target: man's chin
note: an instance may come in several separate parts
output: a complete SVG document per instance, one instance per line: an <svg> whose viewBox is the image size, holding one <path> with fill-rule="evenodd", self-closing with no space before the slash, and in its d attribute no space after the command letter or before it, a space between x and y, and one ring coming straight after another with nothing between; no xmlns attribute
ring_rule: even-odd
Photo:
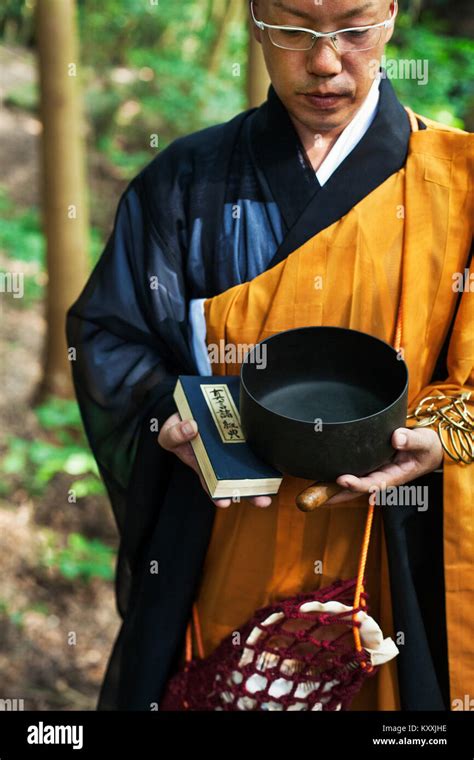
<svg viewBox="0 0 474 760"><path fill-rule="evenodd" d="M308 129L315 134L336 130L343 130L352 119L357 111L352 102L349 98L344 98L338 103L331 107L318 108L317 104L313 105L301 106L293 109L293 116Z"/></svg>

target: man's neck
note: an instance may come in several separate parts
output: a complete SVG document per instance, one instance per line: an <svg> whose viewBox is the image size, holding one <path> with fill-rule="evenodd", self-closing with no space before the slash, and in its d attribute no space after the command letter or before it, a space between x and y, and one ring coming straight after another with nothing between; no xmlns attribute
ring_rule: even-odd
<svg viewBox="0 0 474 760"><path fill-rule="evenodd" d="M365 100L349 122L334 130L329 131L316 134L309 129L290 114L289 115L296 130L310 162L315 172L319 169L341 135L358 116L363 116L362 112L364 108L367 109L373 108L374 100L378 97L374 91L378 88L374 85L369 92ZM361 129L365 129L364 124Z"/></svg>
<svg viewBox="0 0 474 760"><path fill-rule="evenodd" d="M315 135L308 130L302 125L294 120L294 124L309 160L315 172L319 169L324 160L330 152L335 143L347 125L344 125L335 131Z"/></svg>

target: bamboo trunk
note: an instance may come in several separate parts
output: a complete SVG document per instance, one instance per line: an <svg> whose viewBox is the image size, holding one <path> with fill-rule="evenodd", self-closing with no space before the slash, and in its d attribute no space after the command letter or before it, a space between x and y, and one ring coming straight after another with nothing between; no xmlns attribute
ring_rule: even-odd
<svg viewBox="0 0 474 760"><path fill-rule="evenodd" d="M254 32L254 25L250 18L248 57L248 67L247 86L248 108L259 107L267 98L267 94L270 81L263 54L261 44L255 39Z"/></svg>
<svg viewBox="0 0 474 760"><path fill-rule="evenodd" d="M41 148L43 226L46 239L48 281L46 303L47 334L44 351L43 378L37 393L36 402L49 393L65 396L72 395L71 367L66 344L65 329L65 314L84 285L88 269L88 219L85 182L84 147L84 127L82 117L76 12L75 0L40 0L37 5L36 16L40 89L40 112L43 129Z"/></svg>

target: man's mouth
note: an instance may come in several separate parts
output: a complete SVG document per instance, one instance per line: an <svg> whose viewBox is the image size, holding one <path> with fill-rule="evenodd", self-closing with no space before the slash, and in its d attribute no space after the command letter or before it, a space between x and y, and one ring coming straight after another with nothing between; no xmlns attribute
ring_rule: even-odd
<svg viewBox="0 0 474 760"><path fill-rule="evenodd" d="M303 93L306 100L314 107L320 109L330 109L340 104L341 100L348 95L341 93L318 91L314 91L309 93Z"/></svg>

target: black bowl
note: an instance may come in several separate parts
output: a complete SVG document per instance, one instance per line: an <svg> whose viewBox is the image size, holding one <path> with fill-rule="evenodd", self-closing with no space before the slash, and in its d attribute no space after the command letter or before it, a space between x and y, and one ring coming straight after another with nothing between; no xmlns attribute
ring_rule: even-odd
<svg viewBox="0 0 474 760"><path fill-rule="evenodd" d="M405 363L388 343L359 331L334 327L305 327L280 332L258 343L245 355L240 374L240 415L243 432L250 447L264 460L283 473L307 479L330 481L345 473L361 476L373 471L390 460L394 453L391 441L393 430L406 424L408 383L408 370Z"/></svg>

